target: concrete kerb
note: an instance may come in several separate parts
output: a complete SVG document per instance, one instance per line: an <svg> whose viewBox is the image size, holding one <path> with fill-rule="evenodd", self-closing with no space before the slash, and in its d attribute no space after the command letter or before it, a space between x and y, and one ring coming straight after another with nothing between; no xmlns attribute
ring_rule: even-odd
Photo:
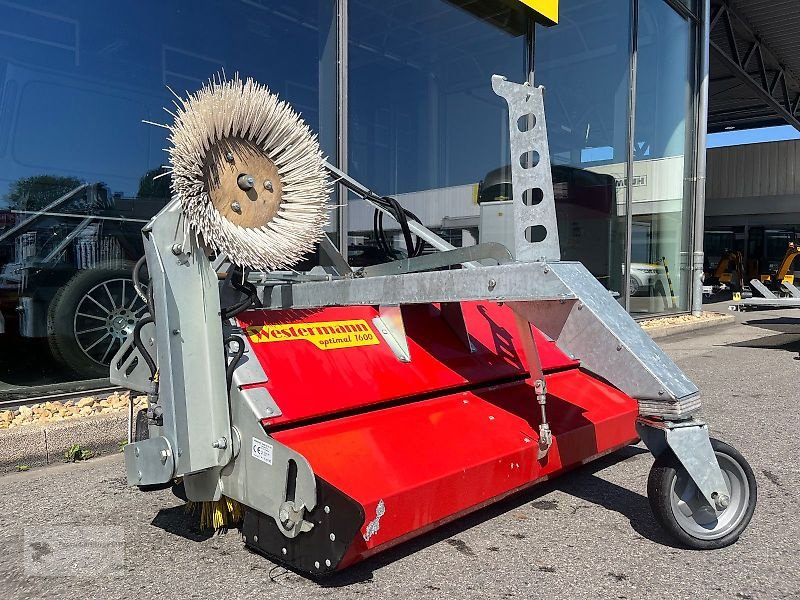
<svg viewBox="0 0 800 600"><path fill-rule="evenodd" d="M120 451L120 443L127 439L127 412L118 412L96 416L36 425L28 425L0 431L0 473L4 473L17 471L19 466L35 467L64 462L64 455L73 444L78 444L83 448L91 451L96 455L116 453Z"/></svg>

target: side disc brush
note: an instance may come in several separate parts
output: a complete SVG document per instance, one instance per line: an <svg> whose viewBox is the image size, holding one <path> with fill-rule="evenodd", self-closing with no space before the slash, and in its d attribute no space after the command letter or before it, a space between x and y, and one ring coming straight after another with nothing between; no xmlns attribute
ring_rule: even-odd
<svg viewBox="0 0 800 600"><path fill-rule="evenodd" d="M227 255L233 263L255 269L272 270L290 267L307 254L322 237L328 220L330 184L316 135L293 109L264 86L249 78L243 82L237 75L232 80L214 79L184 99L176 95L173 123L167 126L173 197L178 198L188 224L210 250Z"/></svg>

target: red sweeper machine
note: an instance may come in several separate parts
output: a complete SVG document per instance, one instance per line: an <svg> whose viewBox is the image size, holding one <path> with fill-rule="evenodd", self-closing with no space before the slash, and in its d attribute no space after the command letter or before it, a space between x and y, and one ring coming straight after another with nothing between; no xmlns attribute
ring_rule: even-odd
<svg viewBox="0 0 800 600"><path fill-rule="evenodd" d="M514 218L513 249L494 242L456 249L426 228L392 199L379 196L324 160L314 135L292 109L259 83L237 78L212 80L198 92L177 100L169 135L173 200L142 229L148 281L144 286L142 260L133 279L148 309L111 363L113 382L148 395L148 408L132 418L132 441L124 449L128 482L143 489L180 482L187 499L201 504L213 526L226 526L240 516L244 544L279 563L315 577L341 570L374 554L641 439L656 458L646 488L655 517L680 544L693 549L715 549L735 542L751 520L758 493L751 468L733 447L709 437L708 426L696 416L701 407L699 390L580 262L561 261L541 88L493 76L492 89L508 103ZM333 185L342 185L400 223L403 234L438 250L352 270L324 233ZM303 270L297 262L316 248L319 264Z"/></svg>

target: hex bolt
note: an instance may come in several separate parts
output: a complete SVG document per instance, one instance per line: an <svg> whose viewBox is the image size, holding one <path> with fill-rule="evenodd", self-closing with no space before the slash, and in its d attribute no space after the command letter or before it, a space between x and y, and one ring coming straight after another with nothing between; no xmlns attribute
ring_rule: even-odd
<svg viewBox="0 0 800 600"><path fill-rule="evenodd" d="M176 243L172 245L171 250L172 253L177 256L183 253L183 247L180 243Z"/></svg>
<svg viewBox="0 0 800 600"><path fill-rule="evenodd" d="M287 550L284 546L281 550L281 552L284 556L285 555L287 554Z"/></svg>
<svg viewBox="0 0 800 600"><path fill-rule="evenodd" d="M176 335L180 335L181 332L179 328L178 330L177 328L172 330L172 334L178 336Z"/></svg>
<svg viewBox="0 0 800 600"><path fill-rule="evenodd" d="M724 510L730 506L730 497L727 495L715 492L711 495L715 502L717 510Z"/></svg>
<svg viewBox="0 0 800 600"><path fill-rule="evenodd" d="M325 513L328 514L331 512L330 507L326 505L323 510L324 510Z"/></svg>
<svg viewBox="0 0 800 600"><path fill-rule="evenodd" d="M496 282L494 279L490 279L488 282L488 289L489 291L493 290L496 286Z"/></svg>
<svg viewBox="0 0 800 600"><path fill-rule="evenodd" d="M239 214L243 213L242 212L241 206L238 201L235 201L231 203L231 208L235 213Z"/></svg>
<svg viewBox="0 0 800 600"><path fill-rule="evenodd" d="M246 174L241 174L237 179L237 184L241 190L246 191L251 190L254 186L254 177L250 175Z"/></svg>
<svg viewBox="0 0 800 600"><path fill-rule="evenodd" d="M327 567L330 567L331 566L331 562L330 559L326 559L325 563Z"/></svg>
<svg viewBox="0 0 800 600"><path fill-rule="evenodd" d="M227 448L227 439L224 437L220 437L218 440L212 443L212 447L219 449L223 449Z"/></svg>
<svg viewBox="0 0 800 600"><path fill-rule="evenodd" d="M335 541L336 537L334 533L330 533L329 538L332 542Z"/></svg>
<svg viewBox="0 0 800 600"><path fill-rule="evenodd" d="M315 564L315 568L319 569L320 568L320 564L319 561L315 561L314 566Z"/></svg>
<svg viewBox="0 0 800 600"><path fill-rule="evenodd" d="M228 151L225 154L225 158L227 162L231 163L234 162L234 156L232 152Z"/></svg>
<svg viewBox="0 0 800 600"><path fill-rule="evenodd" d="M270 180L266 180L263 185L264 185L264 188L268 191L273 191L273 185L271 181Z"/></svg>

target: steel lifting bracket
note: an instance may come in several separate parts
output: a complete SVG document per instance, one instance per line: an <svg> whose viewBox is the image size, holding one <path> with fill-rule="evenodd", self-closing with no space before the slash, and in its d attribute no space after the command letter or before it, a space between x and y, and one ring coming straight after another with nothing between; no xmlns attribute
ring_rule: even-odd
<svg viewBox="0 0 800 600"><path fill-rule="evenodd" d="M730 501L730 492L727 487L710 441L708 428L704 421L696 419L689 419L681 421L664 421L640 417L636 421L637 432L651 453L657 457L667 449L671 450L686 470L711 507L720 510L726 509Z"/></svg>

